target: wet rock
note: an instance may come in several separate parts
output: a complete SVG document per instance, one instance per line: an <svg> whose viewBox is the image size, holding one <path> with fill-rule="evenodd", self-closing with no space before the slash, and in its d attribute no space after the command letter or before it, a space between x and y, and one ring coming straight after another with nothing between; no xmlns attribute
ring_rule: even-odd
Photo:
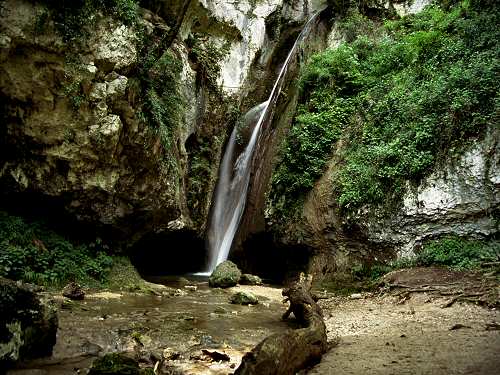
<svg viewBox="0 0 500 375"><path fill-rule="evenodd" d="M0 319L0 372L16 361L52 355L52 349L56 341L56 335L58 323L55 304L51 299L37 296L33 289L30 285L6 279L0 277L0 304L1 308Z"/></svg>
<svg viewBox="0 0 500 375"><path fill-rule="evenodd" d="M225 261L217 266L211 275L209 279L209 287L215 287L226 288L236 286L241 277L241 272L238 268L233 262L229 261Z"/></svg>
<svg viewBox="0 0 500 375"><path fill-rule="evenodd" d="M87 340L85 340L81 347L82 352L88 355L95 356L97 356L103 350L101 346L98 345Z"/></svg>
<svg viewBox="0 0 500 375"><path fill-rule="evenodd" d="M250 274L243 274L240 279L239 282L240 284L245 285L261 285L263 284L262 280L259 276Z"/></svg>
<svg viewBox="0 0 500 375"><path fill-rule="evenodd" d="M250 305L258 304L258 299L256 296L249 292L236 292L230 299L231 303L236 304L247 305L252 304Z"/></svg>
<svg viewBox="0 0 500 375"><path fill-rule="evenodd" d="M228 312L227 310L220 306L219 306L214 309L214 311L215 313L220 314L227 314Z"/></svg>
<svg viewBox="0 0 500 375"><path fill-rule="evenodd" d="M225 353L217 351L208 351L210 350L203 349L202 352L204 354L210 358L212 360L217 362L224 361L230 361L230 356Z"/></svg>
<svg viewBox="0 0 500 375"><path fill-rule="evenodd" d="M175 289L172 293L172 295L177 297L182 296L184 296L188 293L180 289Z"/></svg>
<svg viewBox="0 0 500 375"><path fill-rule="evenodd" d="M67 298L64 298L61 302L60 307L61 309L66 310L71 310L75 307L75 303L71 300Z"/></svg>
<svg viewBox="0 0 500 375"><path fill-rule="evenodd" d="M199 344L202 346L209 347L217 347L219 344L214 340L212 336L208 335L205 335L201 336Z"/></svg>
<svg viewBox="0 0 500 375"><path fill-rule="evenodd" d="M88 373L88 375L140 375L140 370L138 362L131 358L119 353L110 353L94 361L91 368Z"/></svg>
<svg viewBox="0 0 500 375"><path fill-rule="evenodd" d="M167 348L163 350L163 354L162 355L164 359L168 361L172 360L176 360L180 358L180 353L177 351L175 351L171 348Z"/></svg>
<svg viewBox="0 0 500 375"><path fill-rule="evenodd" d="M450 332L452 330L456 330L466 328L471 328L470 326L459 323L455 324L449 328Z"/></svg>
<svg viewBox="0 0 500 375"><path fill-rule="evenodd" d="M80 285L74 282L71 282L65 286L62 291L62 295L72 300L83 300L85 296L85 294Z"/></svg>

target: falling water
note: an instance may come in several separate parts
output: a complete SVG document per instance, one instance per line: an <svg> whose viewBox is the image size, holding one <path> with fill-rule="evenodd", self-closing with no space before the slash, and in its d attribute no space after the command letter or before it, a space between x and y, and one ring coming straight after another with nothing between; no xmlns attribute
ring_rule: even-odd
<svg viewBox="0 0 500 375"><path fill-rule="evenodd" d="M250 139L240 156L235 156L238 134L238 126L234 128L227 145L219 171L219 175L208 230L208 244L209 256L207 270L207 274L211 273L216 266L227 259L242 215L245 207L250 176L253 153L263 124L271 123L279 95L281 91L290 62L300 43L310 30L312 22L320 12L311 17L298 37L288 55L278 75L268 100L256 106L246 113L243 118L243 124L246 129L253 129Z"/></svg>

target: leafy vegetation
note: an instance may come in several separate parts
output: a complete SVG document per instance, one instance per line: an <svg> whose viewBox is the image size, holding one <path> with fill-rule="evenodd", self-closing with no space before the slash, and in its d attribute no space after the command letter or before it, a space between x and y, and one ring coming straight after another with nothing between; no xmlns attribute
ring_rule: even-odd
<svg viewBox="0 0 500 375"><path fill-rule="evenodd" d="M165 151L171 149L171 143L173 138L173 133L181 120L183 102L179 90L180 74L182 70L182 63L172 52L167 51L157 60L148 55L141 63L143 72L140 77L142 86L143 94L144 92L142 115L147 123L150 124L158 135Z"/></svg>
<svg viewBox="0 0 500 375"><path fill-rule="evenodd" d="M198 64L197 71L202 80L206 81L212 88L217 89L217 81L220 71L220 63L228 52L230 44L228 43L222 46L218 46L208 39L208 36L201 33L189 34L186 44L190 49L189 58Z"/></svg>
<svg viewBox="0 0 500 375"><path fill-rule="evenodd" d="M314 56L303 69L300 77L301 97L296 118L283 147L282 158L273 177L271 198L278 212L283 216L301 200L322 174L335 146L339 145L339 166L335 181L335 193L342 208L353 209L365 204L381 204L398 201L402 194L407 181L417 181L430 172L437 163L459 152L465 140L479 136L484 129L498 119L499 99L500 46L499 15L498 6L483 7L481 2L463 2L445 7L431 5L419 14L378 25L358 14L354 20L343 22L349 26L352 43L344 43L334 50L330 49ZM360 17L365 24L364 35L353 34Z"/></svg>
<svg viewBox="0 0 500 375"><path fill-rule="evenodd" d="M112 258L104 253L105 248L98 240L91 244L76 244L50 230L40 223L28 223L19 217L10 215L0 210L0 275L11 279L51 286L60 286L69 281L75 281L89 286L96 285L104 280L113 262Z"/></svg>
<svg viewBox="0 0 500 375"><path fill-rule="evenodd" d="M425 266L434 265L440 265L447 266L458 269L471 269L478 268L482 263L489 262L495 262L500 260L500 245L498 242L468 241L455 236L451 236L427 243L418 255L416 261L417 265Z"/></svg>
<svg viewBox="0 0 500 375"><path fill-rule="evenodd" d="M54 20L56 28L63 36L66 42L74 41L83 37L87 36L91 28L95 23L98 13L113 17L128 25L135 24L137 18L138 4L138 0L41 0L48 8ZM37 30L40 30L48 19L47 13L43 13L37 21L35 26Z"/></svg>
<svg viewBox="0 0 500 375"><path fill-rule="evenodd" d="M498 262L500 259L500 244L498 241L472 240L467 240L457 236L445 236L445 237L425 243L421 250L416 256L407 258L401 258L386 264L377 264L370 266L363 264L355 266L351 269L352 276L357 280L370 280L374 281L388 272L395 270L414 267L441 266L447 267L458 270L474 270L480 268L482 264L492 262Z"/></svg>

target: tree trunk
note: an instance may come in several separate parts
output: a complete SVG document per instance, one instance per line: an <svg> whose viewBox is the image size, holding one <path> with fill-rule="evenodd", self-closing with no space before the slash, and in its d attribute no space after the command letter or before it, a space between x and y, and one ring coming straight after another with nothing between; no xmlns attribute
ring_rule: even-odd
<svg viewBox="0 0 500 375"><path fill-rule="evenodd" d="M304 368L319 361L328 348L327 343L326 329L321 310L310 291L312 279L301 275L300 280L288 288L284 289L282 293L290 301L290 306L282 319L287 319L292 312L304 328L289 331L283 334L275 334L265 339L243 357L241 365L237 369L234 375L291 375Z"/></svg>

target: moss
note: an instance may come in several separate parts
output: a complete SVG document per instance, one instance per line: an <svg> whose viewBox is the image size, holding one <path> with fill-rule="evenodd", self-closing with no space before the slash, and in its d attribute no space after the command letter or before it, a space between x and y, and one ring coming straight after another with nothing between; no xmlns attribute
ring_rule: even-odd
<svg viewBox="0 0 500 375"><path fill-rule="evenodd" d="M139 274L128 258L124 257L116 257L113 266L110 271L107 280L103 285L103 286L112 290L118 291L141 292L149 292L152 290L145 281Z"/></svg>
<svg viewBox="0 0 500 375"><path fill-rule="evenodd" d="M124 355L119 353L110 353L98 359L93 363L92 367L88 373L88 375L140 375L140 369L138 364L135 360Z"/></svg>

